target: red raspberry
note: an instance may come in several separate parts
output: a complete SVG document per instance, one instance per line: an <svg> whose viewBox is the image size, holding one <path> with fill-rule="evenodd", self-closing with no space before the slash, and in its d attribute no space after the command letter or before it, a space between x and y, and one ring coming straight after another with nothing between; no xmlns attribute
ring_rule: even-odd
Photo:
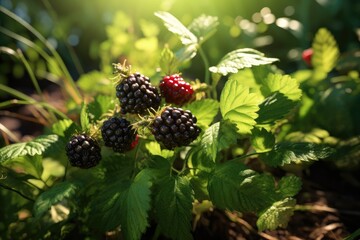
<svg viewBox="0 0 360 240"><path fill-rule="evenodd" d="M314 49L310 48L305 50L302 52L302 58L304 61L308 66L312 66L311 59L312 61L313 50Z"/></svg>
<svg viewBox="0 0 360 240"><path fill-rule="evenodd" d="M183 78L178 74L174 74L172 75L163 77L163 79L160 83L159 87L162 95L167 103L172 103L176 104L180 106L194 99L193 98L194 91L189 83L185 82Z"/></svg>

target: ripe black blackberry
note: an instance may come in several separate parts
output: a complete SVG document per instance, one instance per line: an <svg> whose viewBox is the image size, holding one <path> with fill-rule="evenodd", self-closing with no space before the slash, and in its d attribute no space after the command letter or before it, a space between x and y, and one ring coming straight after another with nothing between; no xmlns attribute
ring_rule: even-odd
<svg viewBox="0 0 360 240"><path fill-rule="evenodd" d="M86 169L93 167L97 165L101 159L101 149L96 140L85 134L73 135L70 140L67 144L65 148L70 164L73 166Z"/></svg>
<svg viewBox="0 0 360 240"><path fill-rule="evenodd" d="M193 141L197 138L201 130L196 124L197 120L195 116L188 110L184 110L180 108L172 107L167 107L161 114L160 116L156 117L151 126L151 130L156 140L161 143L165 148L169 149L173 149L176 147L189 145Z"/></svg>
<svg viewBox="0 0 360 240"><path fill-rule="evenodd" d="M102 124L101 131L102 137L104 141L106 147L110 147L116 152L125 153L133 148L132 144L136 138L136 130L132 128L129 121L123 118L115 117L111 117Z"/></svg>
<svg viewBox="0 0 360 240"><path fill-rule="evenodd" d="M127 76L117 85L116 90L116 95L119 99L122 113L132 113L144 115L148 114L148 110L152 109L157 110L160 104L161 98L156 87L152 86L150 82L149 78L139 73L135 73Z"/></svg>

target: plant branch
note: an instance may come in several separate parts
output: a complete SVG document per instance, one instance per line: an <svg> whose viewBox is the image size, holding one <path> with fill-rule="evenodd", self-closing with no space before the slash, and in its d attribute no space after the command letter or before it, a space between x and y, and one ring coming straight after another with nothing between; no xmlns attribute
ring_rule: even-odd
<svg viewBox="0 0 360 240"><path fill-rule="evenodd" d="M205 77L204 81L207 85L212 87L211 85L209 71L209 67L210 67L208 59L206 56L206 55L201 46L199 44L198 50L203 61L205 70ZM210 92L208 89L208 94L210 97Z"/></svg>
<svg viewBox="0 0 360 240"><path fill-rule="evenodd" d="M35 202L35 200L25 195L19 191L13 188L7 186L0 183L0 186L5 189L9 190L16 193L22 197L30 201Z"/></svg>

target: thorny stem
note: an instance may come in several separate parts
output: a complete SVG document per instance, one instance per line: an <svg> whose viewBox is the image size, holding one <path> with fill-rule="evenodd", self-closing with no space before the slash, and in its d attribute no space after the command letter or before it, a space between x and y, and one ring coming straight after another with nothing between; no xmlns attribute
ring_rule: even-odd
<svg viewBox="0 0 360 240"><path fill-rule="evenodd" d="M35 200L25 195L19 191L15 189L8 186L4 185L0 183L0 186L4 188L5 189L12 191L18 194L22 197L30 201L35 202Z"/></svg>

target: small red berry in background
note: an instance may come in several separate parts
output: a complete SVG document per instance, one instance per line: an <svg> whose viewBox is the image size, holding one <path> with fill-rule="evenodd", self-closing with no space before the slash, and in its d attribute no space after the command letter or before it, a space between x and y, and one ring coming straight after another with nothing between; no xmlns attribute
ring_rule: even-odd
<svg viewBox="0 0 360 240"><path fill-rule="evenodd" d="M139 141L139 139L138 135L136 135L135 140L131 143L130 150L134 149L137 145Z"/></svg>
<svg viewBox="0 0 360 240"><path fill-rule="evenodd" d="M304 50L302 54L302 58L304 61L308 66L312 66L312 61L311 63L313 53L313 49L311 48Z"/></svg>
<svg viewBox="0 0 360 240"><path fill-rule="evenodd" d="M178 74L172 74L174 75L165 76L160 83L159 87L162 95L165 99L166 103L173 103L181 106L182 105L193 100L194 91L190 84L184 81L184 79Z"/></svg>

